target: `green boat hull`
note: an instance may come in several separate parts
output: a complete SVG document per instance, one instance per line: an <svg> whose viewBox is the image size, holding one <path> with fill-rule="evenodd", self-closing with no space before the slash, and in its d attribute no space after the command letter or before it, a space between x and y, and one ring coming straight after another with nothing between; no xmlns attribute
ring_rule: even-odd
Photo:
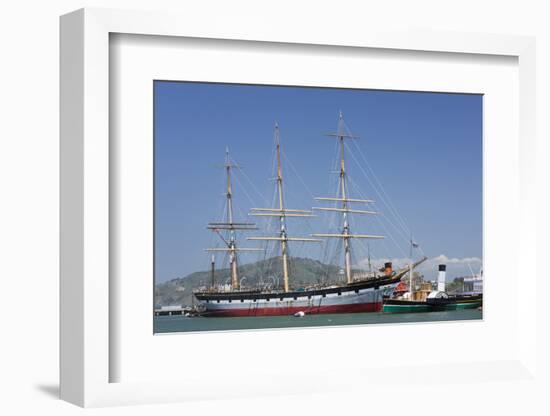
<svg viewBox="0 0 550 416"><path fill-rule="evenodd" d="M409 313L424 312L428 312L432 310L431 306L426 304L422 305L423 304L416 304L412 302L408 304L405 302L399 304L395 303L389 304L384 304L383 308L383 312L388 313Z"/></svg>
<svg viewBox="0 0 550 416"><path fill-rule="evenodd" d="M392 299L385 301L383 308L383 312L388 313L414 313L421 312L442 311L455 310L474 309L482 306L482 297L481 296L470 299L466 298L455 299L444 299L433 301L429 300L429 302L400 300Z"/></svg>
<svg viewBox="0 0 550 416"><path fill-rule="evenodd" d="M438 311L445 310L455 310L474 309L480 307L481 307L482 303L481 301L477 301L473 302L455 303L454 303L443 305L438 305L433 307L432 310Z"/></svg>

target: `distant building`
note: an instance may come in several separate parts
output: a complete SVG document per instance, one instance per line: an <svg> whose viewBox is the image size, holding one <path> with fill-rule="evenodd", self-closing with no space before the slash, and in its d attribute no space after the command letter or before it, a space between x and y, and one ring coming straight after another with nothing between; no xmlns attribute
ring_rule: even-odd
<svg viewBox="0 0 550 416"><path fill-rule="evenodd" d="M464 288L462 292L472 294L483 294L483 274L479 272L479 274L471 276L467 276L463 278L464 280Z"/></svg>
<svg viewBox="0 0 550 416"><path fill-rule="evenodd" d="M164 311L169 312L174 311L178 311L182 309L182 306L180 305L165 305L160 307L160 311Z"/></svg>

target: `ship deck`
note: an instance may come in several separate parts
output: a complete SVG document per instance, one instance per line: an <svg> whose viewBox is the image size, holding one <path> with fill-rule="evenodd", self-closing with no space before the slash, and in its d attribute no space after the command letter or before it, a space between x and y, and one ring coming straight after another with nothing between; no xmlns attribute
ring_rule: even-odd
<svg viewBox="0 0 550 416"><path fill-rule="evenodd" d="M365 289L379 289L380 287L398 283L402 277L402 273L398 273L392 276L353 282L349 284L327 286L327 287L292 290L288 292L280 291L260 291L256 290L223 292L205 291L193 293L199 301L238 300L248 299L255 300L264 300L268 301L272 299L286 300L291 299L296 300L300 298L318 296L325 296L329 294L340 294L348 292L358 292Z"/></svg>

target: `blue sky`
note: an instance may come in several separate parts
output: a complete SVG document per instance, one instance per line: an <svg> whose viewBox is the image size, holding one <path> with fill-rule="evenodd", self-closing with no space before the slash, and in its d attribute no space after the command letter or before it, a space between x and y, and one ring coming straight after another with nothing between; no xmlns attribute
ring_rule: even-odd
<svg viewBox="0 0 550 416"><path fill-rule="evenodd" d="M222 164L226 147L243 169L235 172L234 195L237 219L252 221L247 215L249 208L266 206L272 198L274 187L272 180L273 128L275 121L280 124L287 207L306 209L321 205L311 197L335 194L335 175L330 173L335 159L335 140L324 135L336 130L339 110L343 112L347 127L361 139L347 145L346 152L353 197L368 197L375 200L374 208L382 214L376 217L354 219L352 232L384 234L385 241L374 241L369 244L372 260L380 262L387 258L399 261L409 256L408 235L411 231L425 255L449 262L449 276L464 274L471 268L478 272L482 253L482 96L476 95L290 87L170 82L154 83L155 95L155 279L160 282L209 268L210 256L203 249L217 243L217 239L205 228L208 222L219 220L223 212L224 172L218 166ZM288 226L291 234L307 235L313 232L326 232L330 217L320 213L309 221L291 221ZM293 249L292 254L327 260L323 248L301 245ZM355 264L365 264L366 248L364 244L353 251ZM242 256L241 262L256 261L259 254ZM261 229L255 235L266 234L267 223L256 221ZM434 263L424 266L427 277L431 276ZM255 246L241 237L241 246Z"/></svg>

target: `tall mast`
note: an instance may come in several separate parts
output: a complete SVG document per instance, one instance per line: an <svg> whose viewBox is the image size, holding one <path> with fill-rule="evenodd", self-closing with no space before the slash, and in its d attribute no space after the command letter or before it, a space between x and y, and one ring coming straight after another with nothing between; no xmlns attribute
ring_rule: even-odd
<svg viewBox="0 0 550 416"><path fill-rule="evenodd" d="M280 150L280 139L278 123L275 123L275 140L276 146L277 168L277 188L279 203L279 209L283 214L284 210L283 183ZM280 216L280 234L281 240L280 242L281 246L283 269L283 273L284 289L286 293L289 289L288 262L286 231L286 221L284 216Z"/></svg>
<svg viewBox="0 0 550 416"><path fill-rule="evenodd" d="M345 256L345 272L348 284L352 282L351 265L351 258L349 236L349 225L347 215L348 204L346 200L346 180L345 161L344 152L345 148L344 143L344 125L342 112L340 112L339 117L338 129L339 135L338 137L340 145L340 185L342 202L343 228L343 237Z"/></svg>
<svg viewBox="0 0 550 416"><path fill-rule="evenodd" d="M412 301L413 297L414 288L413 275L413 270L415 266L415 264L413 258L413 254L414 248L416 248L420 246L414 241L412 232L411 230L410 237L410 255L409 276L409 286L410 298Z"/></svg>
<svg viewBox="0 0 550 416"><path fill-rule="evenodd" d="M231 284L233 289L240 289L240 282L238 276L236 246L235 230L232 226L230 230L229 248L231 248L230 255ZM232 200L231 177L231 169L236 166L231 164L228 147L226 150L225 164L227 180L227 190L226 194L227 202L227 216L229 224L233 224L233 205Z"/></svg>
<svg viewBox="0 0 550 416"><path fill-rule="evenodd" d="M237 258L237 252L242 251L263 251L263 249L257 248L237 248L236 233L237 230L245 231L256 230L255 224L244 222L235 223L233 217L233 198L231 182L231 170L234 168L240 168L240 166L232 163L230 157L228 148L226 148L225 162L223 166L226 171L227 183L226 191L227 207L227 222L213 223L209 223L207 228L212 230L217 233L227 247L223 248L210 248L206 251L224 251L229 252L231 279L231 286L232 290L240 290L240 283L238 275ZM225 239L221 232L221 231L229 231L229 238Z"/></svg>
<svg viewBox="0 0 550 416"><path fill-rule="evenodd" d="M412 233L411 231L410 242L410 255L409 276L409 287L410 299L412 302L413 298L413 293L414 289L413 284L413 257L412 259L413 253L413 240Z"/></svg>
<svg viewBox="0 0 550 416"><path fill-rule="evenodd" d="M372 200L368 200L349 198L347 190L347 175L345 163L345 139L357 139L359 137L347 134L342 112L340 112L339 116L337 133L328 134L328 136L335 137L339 142L340 163L339 180L339 185L340 193L335 197L320 197L314 199L324 201L335 201L342 205L336 208L322 207L312 207L315 210L339 212L342 214L343 226L340 234L312 234L316 237L335 238L342 238L344 247L344 268L347 284L352 283L353 279L351 268L351 252L350 239L355 238L380 239L385 237L376 235L356 234L351 234L350 229L348 215L353 213L364 214L377 214L377 212L364 210L351 209L351 203L372 203Z"/></svg>
<svg viewBox="0 0 550 416"><path fill-rule="evenodd" d="M372 273L371 256L370 253L370 245L371 244L367 243L368 257L368 263L369 273Z"/></svg>
<svg viewBox="0 0 550 416"><path fill-rule="evenodd" d="M316 242L320 242L321 240L312 238L294 237L289 237L287 233L286 224L286 217L312 217L311 211L295 209L286 209L284 204L283 181L281 158L280 133L278 123L275 123L274 138L276 148L277 170L277 175L276 179L277 183L278 208L252 208L249 215L258 216L274 216L279 217L280 223L280 231L278 237L250 237L249 240L256 240L279 241L281 246L284 289L285 293L289 291L289 272L288 241Z"/></svg>
<svg viewBox="0 0 550 416"><path fill-rule="evenodd" d="M212 254L211 259L211 288L214 288L215 284L215 258L214 254Z"/></svg>

